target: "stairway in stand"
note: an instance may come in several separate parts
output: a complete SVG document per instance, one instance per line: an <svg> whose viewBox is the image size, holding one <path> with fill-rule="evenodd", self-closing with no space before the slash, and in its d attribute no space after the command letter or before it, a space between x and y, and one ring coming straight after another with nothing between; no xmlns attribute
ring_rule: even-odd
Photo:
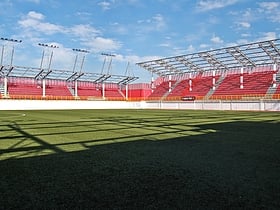
<svg viewBox="0 0 280 210"><path fill-rule="evenodd" d="M5 93L5 90L3 85L1 83L0 86L0 98L3 98Z"/></svg>
<svg viewBox="0 0 280 210"><path fill-rule="evenodd" d="M225 79L226 75L224 75L224 74L220 76L215 85L215 88L211 88L207 94L205 95L204 99L206 99L206 100L210 98L214 93L215 91L223 81Z"/></svg>

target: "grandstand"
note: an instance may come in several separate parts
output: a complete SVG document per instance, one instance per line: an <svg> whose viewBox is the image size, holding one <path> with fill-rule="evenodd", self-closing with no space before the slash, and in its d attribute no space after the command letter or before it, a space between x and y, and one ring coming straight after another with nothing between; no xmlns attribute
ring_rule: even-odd
<svg viewBox="0 0 280 210"><path fill-rule="evenodd" d="M187 97L198 100L241 100L280 99L280 73L279 69L280 57L280 39L270 40L229 47L207 51L164 58L137 63L137 65L150 72L155 79L152 79L151 83L135 83L138 78L133 75L114 75L109 72L103 73L95 73L76 70L61 70L41 67L39 68L19 66L9 64L7 65L1 64L0 73L0 97L3 99L22 99L89 100L142 101L181 101L181 99Z"/></svg>
<svg viewBox="0 0 280 210"><path fill-rule="evenodd" d="M180 100L180 97L193 96L197 99L206 100L213 100L217 99L222 100L238 100L246 98L257 99L279 99L279 90L280 74L279 70L280 54L279 45L280 47L280 39L271 40L212 50L208 51L170 57L138 63L138 65L154 74L158 76L153 85L153 91L149 97L150 99L169 100Z"/></svg>
<svg viewBox="0 0 280 210"><path fill-rule="evenodd" d="M91 73L85 72L81 73L64 70L50 70L46 72L45 69L16 66L1 66L1 81L0 79L1 94L2 98L10 98L17 99L15 98L28 99L76 99L101 98L105 100L109 98L117 98L120 100L125 100L126 98L125 86L137 79L137 77L131 76Z"/></svg>

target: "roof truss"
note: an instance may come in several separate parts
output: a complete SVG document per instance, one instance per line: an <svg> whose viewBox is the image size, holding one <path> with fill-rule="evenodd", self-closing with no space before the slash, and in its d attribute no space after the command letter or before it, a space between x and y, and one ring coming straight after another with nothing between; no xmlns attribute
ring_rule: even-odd
<svg viewBox="0 0 280 210"><path fill-rule="evenodd" d="M271 65L275 64L280 65L280 39L273 39L275 40L270 40L235 46L190 54L181 55L177 56L164 58L155 60L151 60L138 63L136 64L147 70L160 76L175 75L188 73L193 72L201 72L217 70L227 70L245 67L255 67L263 65Z"/></svg>
<svg viewBox="0 0 280 210"><path fill-rule="evenodd" d="M108 83L127 84L138 79L138 77L121 75L103 74L94 73L88 72L75 72L66 70L48 69L34 68L30 67L14 66L1 66L0 69L0 76L3 77L16 77L33 78L39 80L45 79L56 80L64 80L69 82L74 81L84 81L96 83Z"/></svg>

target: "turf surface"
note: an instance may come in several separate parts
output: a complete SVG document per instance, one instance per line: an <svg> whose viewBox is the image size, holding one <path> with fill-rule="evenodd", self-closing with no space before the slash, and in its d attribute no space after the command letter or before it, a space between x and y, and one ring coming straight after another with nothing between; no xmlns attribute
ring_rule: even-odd
<svg viewBox="0 0 280 210"><path fill-rule="evenodd" d="M65 110L63 111L0 111L0 209L164 209L280 209L280 115L276 112L240 112L173 110Z"/></svg>

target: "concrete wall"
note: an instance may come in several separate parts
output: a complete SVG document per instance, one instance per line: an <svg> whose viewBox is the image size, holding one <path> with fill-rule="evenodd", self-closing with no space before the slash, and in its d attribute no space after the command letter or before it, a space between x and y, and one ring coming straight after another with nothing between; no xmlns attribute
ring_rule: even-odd
<svg viewBox="0 0 280 210"><path fill-rule="evenodd" d="M280 100L269 100L271 101L265 100L262 100L258 101L203 101L181 102L146 102L144 107L143 108L166 109L185 109L206 110L234 110L255 111L280 111Z"/></svg>
<svg viewBox="0 0 280 210"><path fill-rule="evenodd" d="M0 110L44 110L57 109L55 110L64 109L124 109L141 108L139 102L135 102L113 101L91 101L59 100L0 100Z"/></svg>
<svg viewBox="0 0 280 210"><path fill-rule="evenodd" d="M154 102L146 101L137 102L115 101L93 101L57 100L10 100L2 99L0 102L0 110L30 110L65 109L184 109L207 110L237 110L260 111L280 111L280 100L270 100L265 101L263 100L257 101L203 101L181 102L162 102L158 101Z"/></svg>

